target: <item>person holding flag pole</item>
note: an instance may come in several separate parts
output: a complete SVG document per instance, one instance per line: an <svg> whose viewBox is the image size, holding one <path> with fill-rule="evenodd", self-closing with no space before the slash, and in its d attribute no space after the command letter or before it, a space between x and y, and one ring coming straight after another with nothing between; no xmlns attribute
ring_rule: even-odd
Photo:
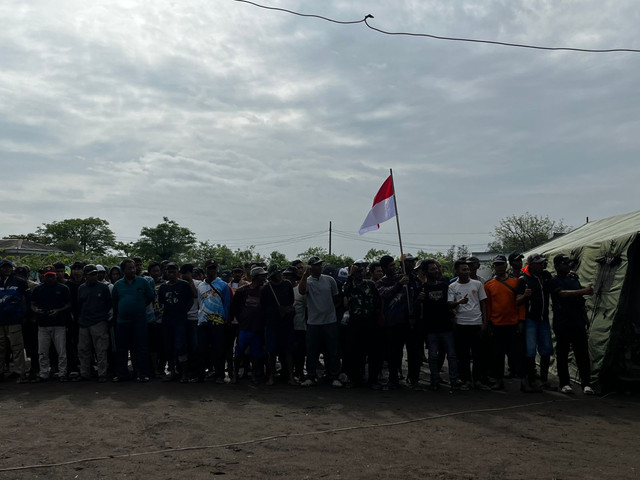
<svg viewBox="0 0 640 480"><path fill-rule="evenodd" d="M404 346L408 341L410 332L409 325L410 300L408 294L409 279L405 270L405 263L401 261L402 273L398 275L393 257L385 255L380 260L385 276L375 284L383 300L383 309L384 317L382 325L382 349L389 366L389 379L386 388L393 389L399 387L399 373L401 366ZM400 252L400 257L404 258L393 176L392 169L390 174L374 197L373 205L361 227L359 233L361 234L378 229L381 223L395 217L396 219Z"/></svg>

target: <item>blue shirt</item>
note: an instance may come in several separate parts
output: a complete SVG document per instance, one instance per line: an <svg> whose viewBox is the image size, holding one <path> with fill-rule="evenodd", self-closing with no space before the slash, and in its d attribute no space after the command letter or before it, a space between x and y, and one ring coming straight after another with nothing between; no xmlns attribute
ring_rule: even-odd
<svg viewBox="0 0 640 480"><path fill-rule="evenodd" d="M113 287L112 296L114 304L117 308L117 323L146 323L146 307L155 297L155 292L147 281L143 277L136 276L131 284L124 278L118 280Z"/></svg>

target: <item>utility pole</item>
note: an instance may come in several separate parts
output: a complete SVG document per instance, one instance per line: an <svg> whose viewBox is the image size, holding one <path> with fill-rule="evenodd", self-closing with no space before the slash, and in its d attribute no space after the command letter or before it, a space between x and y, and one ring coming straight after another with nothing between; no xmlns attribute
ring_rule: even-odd
<svg viewBox="0 0 640 480"><path fill-rule="evenodd" d="M332 253L332 223L330 220L329 225L329 245L328 252L330 256Z"/></svg>

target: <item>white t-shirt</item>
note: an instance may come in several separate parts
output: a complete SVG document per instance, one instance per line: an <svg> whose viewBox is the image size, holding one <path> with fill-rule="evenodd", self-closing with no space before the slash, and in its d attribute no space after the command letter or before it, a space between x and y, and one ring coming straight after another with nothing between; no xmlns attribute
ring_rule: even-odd
<svg viewBox="0 0 640 480"><path fill-rule="evenodd" d="M469 279L468 283L461 283L457 280L449 285L448 294L448 302L456 302L468 295L468 303L458 305L456 309L456 323L459 325L482 325L482 313L480 305L480 301L487 299L482 283L477 280Z"/></svg>

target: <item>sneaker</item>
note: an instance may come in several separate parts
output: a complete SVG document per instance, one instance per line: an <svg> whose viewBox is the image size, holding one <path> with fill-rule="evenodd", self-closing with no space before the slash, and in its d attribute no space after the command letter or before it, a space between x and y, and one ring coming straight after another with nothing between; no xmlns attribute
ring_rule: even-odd
<svg viewBox="0 0 640 480"><path fill-rule="evenodd" d="M560 388L559 387L559 392L565 394L573 394L574 392L573 388L569 385L565 385Z"/></svg>
<svg viewBox="0 0 640 480"><path fill-rule="evenodd" d="M312 378L308 378L303 382L302 381L301 386L305 387L309 387L314 386L317 384L317 379Z"/></svg>
<svg viewBox="0 0 640 480"><path fill-rule="evenodd" d="M216 377L215 384L224 384L225 382L224 378L222 378L218 377L217 379Z"/></svg>
<svg viewBox="0 0 640 480"><path fill-rule="evenodd" d="M58 377L59 382L62 383L66 383L68 380L67 376L63 375L62 375Z"/></svg>
<svg viewBox="0 0 640 480"><path fill-rule="evenodd" d="M419 392L424 391L424 387L418 382L414 383L412 383L410 387L413 391Z"/></svg>
<svg viewBox="0 0 640 480"><path fill-rule="evenodd" d="M333 381L331 384L332 387L337 388L341 388L344 386L342 382L340 380L336 379L337 380L333 380Z"/></svg>
<svg viewBox="0 0 640 480"><path fill-rule="evenodd" d="M138 382L141 383L148 383L150 380L151 379L147 376L140 376L142 377L138 377Z"/></svg>
<svg viewBox="0 0 640 480"><path fill-rule="evenodd" d="M595 395L595 391L591 388L593 387L586 385L583 389L583 393L586 395Z"/></svg>
<svg viewBox="0 0 640 480"><path fill-rule="evenodd" d="M459 390L462 391L469 391L471 388L471 382L464 382L459 386Z"/></svg>
<svg viewBox="0 0 640 480"><path fill-rule="evenodd" d="M30 382L29 378L28 377L23 375L24 376L19 376L16 381L17 384L25 384Z"/></svg>

